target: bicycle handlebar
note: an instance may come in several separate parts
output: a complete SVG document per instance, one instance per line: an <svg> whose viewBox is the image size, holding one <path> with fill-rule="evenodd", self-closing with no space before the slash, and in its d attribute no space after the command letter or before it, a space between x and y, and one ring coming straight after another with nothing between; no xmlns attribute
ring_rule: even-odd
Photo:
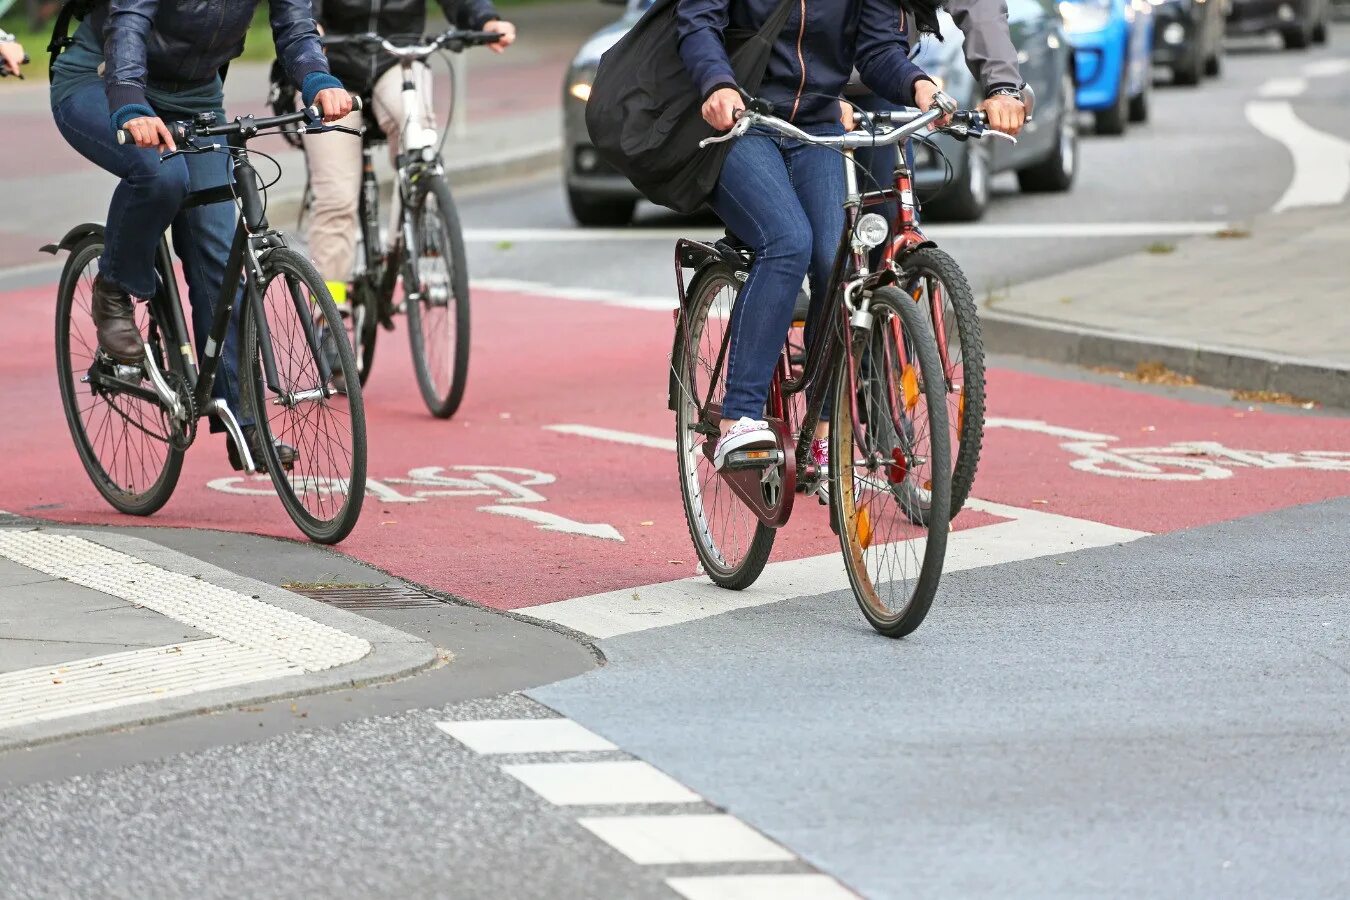
<svg viewBox="0 0 1350 900"><path fill-rule="evenodd" d="M224 124L200 126L193 122L179 121L172 123L170 129L179 140L189 141L195 137L209 137L242 134L247 141L263 132L302 122L306 123L305 131L321 132L332 127L321 122L321 112L317 106L311 106L295 112L273 117L257 118L250 116L237 117L232 121ZM124 129L116 129L116 139L119 146L134 142L132 136ZM351 95L353 112L362 109L362 99L356 95Z"/></svg>
<svg viewBox="0 0 1350 900"><path fill-rule="evenodd" d="M700 140L700 147L726 142L742 136L753 127L762 126L805 143L850 150L896 144L913 136L946 115L951 117L950 123L938 129L963 140L969 137L997 136L1016 143L1014 136L987 130L987 119L982 112L974 110L959 110L948 95L938 93L932 108L926 112L913 109L894 112L872 113L865 116L878 124L895 126L883 133L855 130L836 137L811 135L791 123L763 111L765 105L755 100L740 113L735 124L725 134Z"/></svg>
<svg viewBox="0 0 1350 900"><path fill-rule="evenodd" d="M373 49L379 49L396 58L423 59L443 49L458 52L469 46L480 46L498 42L504 36L497 32L451 29L433 38L421 35L388 37L372 33L321 36L321 44L328 46L341 45L358 45ZM401 45L394 42L401 39L410 42Z"/></svg>

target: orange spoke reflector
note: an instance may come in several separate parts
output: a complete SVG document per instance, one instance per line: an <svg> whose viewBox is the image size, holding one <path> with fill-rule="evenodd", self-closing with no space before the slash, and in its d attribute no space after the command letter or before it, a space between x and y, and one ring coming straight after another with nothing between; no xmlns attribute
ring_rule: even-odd
<svg viewBox="0 0 1350 900"><path fill-rule="evenodd" d="M906 412L912 412L919 399L919 390L917 373L913 365L907 365L903 368L901 381Z"/></svg>
<svg viewBox="0 0 1350 900"><path fill-rule="evenodd" d="M958 398L957 421L957 429L958 435L962 432L964 423L965 405L966 398L963 385Z"/></svg>
<svg viewBox="0 0 1350 900"><path fill-rule="evenodd" d="M870 515L867 508L863 507L858 513L855 519L856 523L856 530L858 537L860 546L865 550L870 548L872 537L872 529L870 523Z"/></svg>

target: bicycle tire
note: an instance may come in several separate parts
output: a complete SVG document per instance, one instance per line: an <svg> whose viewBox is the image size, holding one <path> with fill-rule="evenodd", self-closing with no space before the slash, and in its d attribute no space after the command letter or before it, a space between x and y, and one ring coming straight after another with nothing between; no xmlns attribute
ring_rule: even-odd
<svg viewBox="0 0 1350 900"><path fill-rule="evenodd" d="M412 354L418 385L428 410L437 418L451 418L461 404L467 376L470 347L470 317L468 272L462 232L455 205L448 186L441 176L429 176L417 196L403 214L411 217L412 246L404 248L404 288ZM433 332L438 339L452 327L454 332L444 347L454 357L442 366L428 347L428 335ZM447 267L442 285L433 281L428 260L443 259ZM432 236L427 226L432 219L440 234L435 237L439 246L429 247L426 243ZM416 285L417 300L407 297L410 285ZM442 328L440 314L442 292L446 311ZM443 386L436 378L448 375ZM434 213L428 205L429 199L435 202ZM424 249L433 255L423 258ZM435 281L442 280L438 270Z"/></svg>
<svg viewBox="0 0 1350 900"><path fill-rule="evenodd" d="M346 330L352 345L362 387L368 383L374 362L378 332L378 298L372 287L362 279L353 286L349 317L343 321L347 324Z"/></svg>
<svg viewBox="0 0 1350 900"><path fill-rule="evenodd" d="M289 249L276 249L266 256L256 299L250 297L244 309L240 372L248 394L244 414L255 419L271 480L290 518L311 541L324 544L337 543L349 534L359 518L364 497L367 455L365 418L359 376L342 320L320 275L305 257ZM269 396L261 362L259 313L263 310L277 367L278 387L293 394L320 387L316 355L311 350L300 308L333 337L328 355L335 358L347 385L344 393L302 400L289 407L280 396ZM284 417L303 402L323 422L310 435L301 430L302 423ZM299 455L289 473L284 469L275 445L277 439L294 445ZM330 447L328 459L320 459L321 439L350 437L335 461ZM344 499L329 513L324 498L336 494ZM272 306L277 280L284 281L284 292L278 291ZM289 352L282 352L282 339L290 339ZM306 502L312 492L315 501Z"/></svg>
<svg viewBox="0 0 1350 900"><path fill-rule="evenodd" d="M915 276L934 276L943 285L943 296L950 304L962 371L961 391L953 392L954 380L947 378L948 421L954 441L951 518L958 514L971 494L981 455L986 405L986 381L982 329L972 290L961 268L949 254L937 248L923 248L905 257L903 263L906 286L912 285ZM944 329L950 350L953 332L944 313Z"/></svg>
<svg viewBox="0 0 1350 900"><path fill-rule="evenodd" d="M777 531L764 525L719 477L704 452L703 444L709 437L696 432L699 399L707 394L698 381L692 373L700 357L691 355L702 349L711 307L725 288L732 292L727 312L740 289L734 268L718 263L701 271L690 286L686 311L681 317L680 334L671 364L676 368L676 455L683 507L692 543L704 571L717 586L739 591L753 584L762 572L770 554ZM734 513L738 518L735 529L750 534L740 551L713 533L727 528ZM711 484L715 498L710 511L704 501ZM724 336L716 339L719 345Z"/></svg>
<svg viewBox="0 0 1350 900"><path fill-rule="evenodd" d="M103 250L102 238L90 236L72 248L59 281L55 336L58 381L65 416L80 460L94 487L113 508L126 515L148 516L161 509L171 496L180 476L185 451L173 447L167 440L160 442L131 423L130 415L146 401L132 400L123 408L90 389L89 406L82 406L77 382L94 363L97 342L88 301L94 276L91 272ZM165 354L163 337L149 336L161 370L183 378L183 365L176 353ZM140 461L143 488L138 490L132 478L133 456ZM136 304L143 336L148 336L143 323L150 313L150 304ZM102 425L93 425L94 435L90 435L91 419L101 405L108 408ZM139 435L147 438L145 447L132 455L131 448ZM122 440L109 433L118 428L121 419ZM167 421L161 406L155 406L167 430ZM154 471L144 470L148 452ZM107 454L118 458L112 464L104 458ZM136 413L142 424L147 422Z"/></svg>
<svg viewBox="0 0 1350 900"><path fill-rule="evenodd" d="M949 523L951 474L944 380L930 375L943 371L927 315L899 289L887 287L876 290L871 299L872 325L865 331L851 333L852 353L842 354L836 376L830 440L830 500L850 585L865 618L876 631L891 638L905 637L920 625L930 609L942 575ZM881 570L893 547L902 560L913 550L917 571L900 573L905 595L901 603L887 603L881 591L894 595L895 569ZM930 508L922 523L906 507L925 490L930 493ZM878 521L894 505L889 522L901 523L897 533L878 541ZM901 360L891 324L896 321L910 367L899 367L899 380L890 359ZM858 453L866 452L865 474L859 474ZM924 468L925 434L920 426L927 420L927 454ZM853 397L859 400L859 420L853 416ZM863 495L871 487L880 504ZM923 539L922 560L914 542ZM903 412L896 407L897 398L905 405ZM857 392L842 387L856 384Z"/></svg>

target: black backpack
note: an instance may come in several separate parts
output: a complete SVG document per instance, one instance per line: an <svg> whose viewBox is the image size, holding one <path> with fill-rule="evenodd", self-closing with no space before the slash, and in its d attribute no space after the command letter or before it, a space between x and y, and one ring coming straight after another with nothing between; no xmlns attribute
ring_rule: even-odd
<svg viewBox="0 0 1350 900"><path fill-rule="evenodd" d="M730 143L699 149L699 141L719 133L701 118L702 97L680 56L674 17L679 0L656 0L632 29L601 57L586 108L586 125L592 141L602 158L626 177L651 201L685 213L696 212L705 202L715 186ZM797 0L782 0L758 32L725 32L729 58L739 86L752 94L758 90L769 61L770 50Z"/></svg>
<svg viewBox="0 0 1350 900"><path fill-rule="evenodd" d="M107 2L107 0L64 0L55 20L51 39L46 49L50 53L49 72L59 56L73 41L70 33L72 20L81 21L101 3Z"/></svg>

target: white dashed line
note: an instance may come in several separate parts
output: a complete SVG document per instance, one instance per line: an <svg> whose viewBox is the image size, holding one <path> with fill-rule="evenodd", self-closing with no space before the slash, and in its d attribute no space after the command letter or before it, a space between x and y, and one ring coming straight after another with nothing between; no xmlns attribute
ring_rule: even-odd
<svg viewBox="0 0 1350 900"><path fill-rule="evenodd" d="M561 806L581 806L627 804L689 803L700 801L699 796L649 764L635 760L540 763L501 766L504 772L519 780L550 803Z"/></svg>
<svg viewBox="0 0 1350 900"><path fill-rule="evenodd" d="M1282 77L1268 80L1262 84L1258 91L1258 95L1263 98L1275 99L1280 98L1288 98L1298 96L1306 92L1308 85L1307 79L1299 77Z"/></svg>
<svg viewBox="0 0 1350 900"><path fill-rule="evenodd" d="M614 744L569 719L561 718L538 719L437 722L437 727L474 751L482 755L568 752L607 751L616 749Z"/></svg>
<svg viewBox="0 0 1350 900"><path fill-rule="evenodd" d="M581 825L634 862L640 865L693 864L791 861L795 856L785 848L764 836L733 816L721 814L593 817L579 819Z"/></svg>
<svg viewBox="0 0 1350 900"><path fill-rule="evenodd" d="M559 433L587 437L618 443L670 451L674 452L677 448L676 440L669 438L665 438L592 426L576 424L545 425L544 429Z"/></svg>
<svg viewBox="0 0 1350 900"><path fill-rule="evenodd" d="M1274 213L1298 207L1334 205L1343 201L1350 190L1350 143L1311 127L1300 119L1289 101L1251 101L1244 106L1246 118L1258 131L1283 145L1293 158L1294 173L1290 185L1273 208Z"/></svg>
<svg viewBox="0 0 1350 900"><path fill-rule="evenodd" d="M681 877L667 879L666 884L687 900L855 900L858 896L828 876L813 873L734 875Z"/></svg>

